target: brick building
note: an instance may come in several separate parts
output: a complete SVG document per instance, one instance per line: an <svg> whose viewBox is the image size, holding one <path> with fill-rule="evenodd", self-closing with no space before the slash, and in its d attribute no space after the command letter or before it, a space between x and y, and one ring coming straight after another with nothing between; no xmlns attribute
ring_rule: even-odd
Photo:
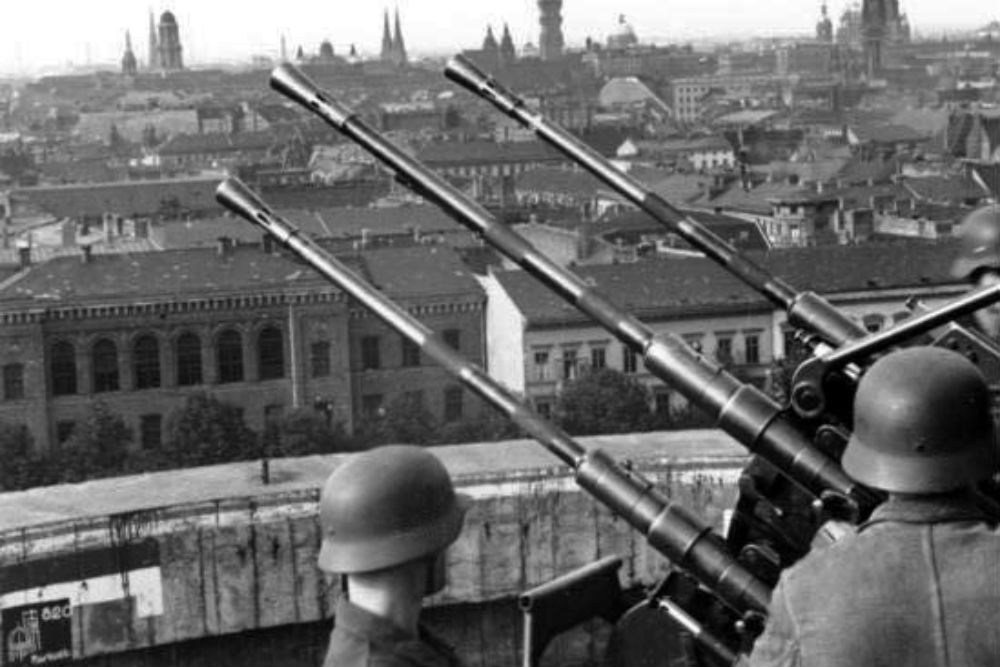
<svg viewBox="0 0 1000 667"><path fill-rule="evenodd" d="M471 403L447 384L440 369L408 356L407 346L310 269L282 254L220 240L218 247L117 255L78 254L27 266L0 284L0 365L3 377L0 420L28 425L39 448L49 448L67 438L94 399L103 399L125 418L143 447L158 446L168 415L192 393L204 390L241 407L249 427L261 431L266 422L296 408L314 408L350 429L362 412L377 412L379 405L401 391L423 392L434 415L453 419L471 412ZM445 247L416 247L348 256L348 263L436 330L451 331L462 351L481 363L484 298L478 284L464 273L458 259Z"/></svg>

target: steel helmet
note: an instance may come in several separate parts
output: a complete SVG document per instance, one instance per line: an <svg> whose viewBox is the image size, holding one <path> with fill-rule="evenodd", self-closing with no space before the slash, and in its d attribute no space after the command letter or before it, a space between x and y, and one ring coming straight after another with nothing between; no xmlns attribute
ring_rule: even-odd
<svg viewBox="0 0 1000 667"><path fill-rule="evenodd" d="M459 537L467 502L455 493L450 476L439 458L423 448L407 445L391 445L352 455L329 476L322 491L319 506L320 521L323 537L318 562L320 569L340 573L354 573L375 571L434 554L444 549Z"/></svg>
<svg viewBox="0 0 1000 667"><path fill-rule="evenodd" d="M977 270L989 268L1000 270L1000 207L995 204L981 207L968 214L960 225L958 233L961 240L960 253L952 264L951 273L954 278L972 280Z"/></svg>
<svg viewBox="0 0 1000 667"><path fill-rule="evenodd" d="M873 364L860 381L854 403L854 430L843 456L843 468L855 479L869 486L891 492L927 494L955 490L989 477L999 464L990 406L990 395L985 379L972 363L955 352L935 347L914 347L890 353Z"/></svg>

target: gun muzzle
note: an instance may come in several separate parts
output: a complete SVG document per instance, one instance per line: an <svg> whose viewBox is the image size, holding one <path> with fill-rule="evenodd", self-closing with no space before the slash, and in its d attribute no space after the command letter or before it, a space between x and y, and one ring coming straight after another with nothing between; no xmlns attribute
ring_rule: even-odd
<svg viewBox="0 0 1000 667"><path fill-rule="evenodd" d="M351 110L331 98L299 69L286 62L271 71L270 84L273 89L312 110L339 128L343 127L353 114Z"/></svg>

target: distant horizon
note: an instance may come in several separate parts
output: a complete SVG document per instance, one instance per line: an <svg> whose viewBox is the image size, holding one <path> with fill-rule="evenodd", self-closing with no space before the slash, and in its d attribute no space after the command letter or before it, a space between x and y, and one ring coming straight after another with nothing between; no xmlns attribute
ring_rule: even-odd
<svg viewBox="0 0 1000 667"><path fill-rule="evenodd" d="M351 44L341 37L349 33L363 58L378 55L384 8L399 7L402 30L411 58L438 58L479 46L488 24L498 37L505 23L509 24L517 49L538 41L538 12L535 0L476 5L458 0L398 0L393 4L372 4L363 9L321 13L305 0L285 0L280 13L252 12L230 0L199 4L196 0L174 0L167 6L177 16L186 66L195 69L214 66L248 66L255 55L279 59L281 36L285 36L289 58L302 46L307 54L315 54L321 41L329 38L339 56L348 53ZM813 36L821 0L791 9L781 0L759 0L751 13L733 9L729 0L621 0L612 7L598 0L565 0L563 4L563 28L568 48L582 48L588 36L602 43L617 27L617 12L622 11L643 44L713 44L761 39L806 39ZM85 7L62 0L36 0L11 12L13 36L0 44L0 77L27 78L76 71L119 69L126 29L131 33L133 50L142 67L147 61L149 8L127 0L96 0ZM915 35L928 38L974 31L995 20L1000 11L990 12L971 0L954 0L943 14L934 0L901 0ZM456 30L442 31L430 14L447 11ZM828 3L834 23L850 1L836 0ZM679 6L676 12L663 12L663 6ZM442 43L443 31L454 44ZM58 24L47 20L51 16L61 16Z"/></svg>

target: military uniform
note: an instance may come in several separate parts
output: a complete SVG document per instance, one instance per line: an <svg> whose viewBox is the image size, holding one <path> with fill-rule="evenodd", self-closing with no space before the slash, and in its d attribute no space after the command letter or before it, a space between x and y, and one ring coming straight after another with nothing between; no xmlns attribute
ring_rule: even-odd
<svg viewBox="0 0 1000 667"><path fill-rule="evenodd" d="M460 667L460 663L448 646L421 626L419 637L414 637L391 622L354 605L345 599L340 599L335 612L335 624L323 667Z"/></svg>
<svg viewBox="0 0 1000 667"><path fill-rule="evenodd" d="M766 631L758 640L748 662L755 667L785 666L834 667L962 667L1000 664L1000 531L979 508L971 495L963 492L933 496L894 498L878 508L858 532L810 556L785 572L774 592Z"/></svg>

